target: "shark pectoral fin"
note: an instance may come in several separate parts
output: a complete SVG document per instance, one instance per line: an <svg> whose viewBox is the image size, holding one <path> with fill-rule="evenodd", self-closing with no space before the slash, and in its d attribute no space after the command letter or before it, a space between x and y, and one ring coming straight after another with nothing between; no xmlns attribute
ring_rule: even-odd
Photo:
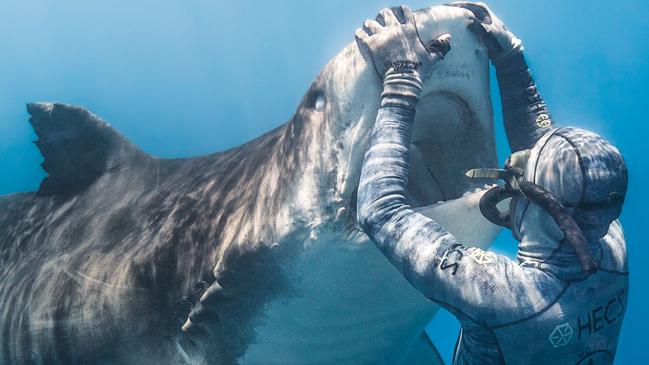
<svg viewBox="0 0 649 365"><path fill-rule="evenodd" d="M442 358L435 346L430 339L425 331L422 331L413 345L412 345L407 354L401 362L401 364L416 365L422 364L423 365L444 365Z"/></svg>
<svg viewBox="0 0 649 365"><path fill-rule="evenodd" d="M30 121L38 138L35 142L45 160L41 165L48 176L43 179L38 192L40 195L73 194L87 188L103 174L116 171L138 156L147 156L108 124L95 115L82 108L69 105L54 103L29 103L26 108L31 116Z"/></svg>

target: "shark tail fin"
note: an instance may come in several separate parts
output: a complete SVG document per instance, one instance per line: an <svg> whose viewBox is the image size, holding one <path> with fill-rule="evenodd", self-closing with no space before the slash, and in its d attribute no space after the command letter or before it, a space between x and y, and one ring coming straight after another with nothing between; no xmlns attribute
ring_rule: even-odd
<svg viewBox="0 0 649 365"><path fill-rule="evenodd" d="M146 155L100 118L83 108L59 103L29 103L26 108L31 116L29 120L38 138L35 142L45 160L40 164L48 175L42 181L38 191L38 195L64 195L73 194L85 189L98 179L101 175L117 171L131 159Z"/></svg>

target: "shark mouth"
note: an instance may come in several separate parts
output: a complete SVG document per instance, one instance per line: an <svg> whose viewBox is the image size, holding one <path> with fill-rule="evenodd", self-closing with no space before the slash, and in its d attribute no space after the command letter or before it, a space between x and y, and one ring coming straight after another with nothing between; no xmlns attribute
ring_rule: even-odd
<svg viewBox="0 0 649 365"><path fill-rule="evenodd" d="M494 166L488 149L490 134L482 128L483 124L476 120L473 113L464 100L455 94L448 92L434 92L422 97L416 113L411 143L408 195L409 203L414 207L419 207L437 204L462 197L467 193L484 187L481 183L464 176L467 170L480 166Z"/></svg>
<svg viewBox="0 0 649 365"><path fill-rule="evenodd" d="M416 113L411 140L410 157L410 167L408 179L407 194L408 203L414 208L423 211L466 196L474 193L480 194L489 187L465 176L465 172L471 168L495 166L495 152L493 151L492 132L476 119L465 101L455 94L448 92L432 92L421 97ZM357 186L350 200L352 208L356 207Z"/></svg>

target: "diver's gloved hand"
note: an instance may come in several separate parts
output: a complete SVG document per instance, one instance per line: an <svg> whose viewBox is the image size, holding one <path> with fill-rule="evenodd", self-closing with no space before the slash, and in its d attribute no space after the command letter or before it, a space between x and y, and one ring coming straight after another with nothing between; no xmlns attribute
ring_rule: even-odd
<svg viewBox="0 0 649 365"><path fill-rule="evenodd" d="M388 71L413 70L417 71L422 78L427 77L435 64L450 50L450 35L446 34L426 45L420 39L417 32L414 16L410 8L406 6L384 9L377 15L376 20L366 20L361 28L355 31L357 45L364 51L368 53L379 76L383 78Z"/></svg>
<svg viewBox="0 0 649 365"><path fill-rule="evenodd" d="M447 5L466 9L469 17L469 29L478 35L487 48L491 60L495 67L501 96L503 116L506 131L512 152L528 149L535 145L536 141L553 127L553 122L547 106L539 93L522 51L522 43L484 3L460 2L455 2Z"/></svg>
<svg viewBox="0 0 649 365"><path fill-rule="evenodd" d="M479 36L487 48L490 59L496 64L503 58L509 55L520 52L523 49L521 40L508 30L504 24L489 8L485 3L479 2L454 2L445 5L458 7L466 9L473 14L470 20L469 29Z"/></svg>

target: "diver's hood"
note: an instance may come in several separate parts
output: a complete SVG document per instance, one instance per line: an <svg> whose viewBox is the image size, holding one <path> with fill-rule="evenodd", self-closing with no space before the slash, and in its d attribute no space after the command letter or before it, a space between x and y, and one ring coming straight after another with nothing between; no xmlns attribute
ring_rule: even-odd
<svg viewBox="0 0 649 365"><path fill-rule="evenodd" d="M617 149L601 137L591 132L576 128L552 129L538 140L532 149L515 153L509 159L505 170L471 170L467 174L474 177L503 178L508 183L496 187L484 195L480 205L484 215L494 223L511 228L514 235L519 241L518 257L521 262L535 265L554 266L561 269L593 271L596 267L599 245L597 241L606 234L611 223L620 215L627 187L627 172L625 162ZM509 213L502 213L495 205L506 198L512 198Z"/></svg>

